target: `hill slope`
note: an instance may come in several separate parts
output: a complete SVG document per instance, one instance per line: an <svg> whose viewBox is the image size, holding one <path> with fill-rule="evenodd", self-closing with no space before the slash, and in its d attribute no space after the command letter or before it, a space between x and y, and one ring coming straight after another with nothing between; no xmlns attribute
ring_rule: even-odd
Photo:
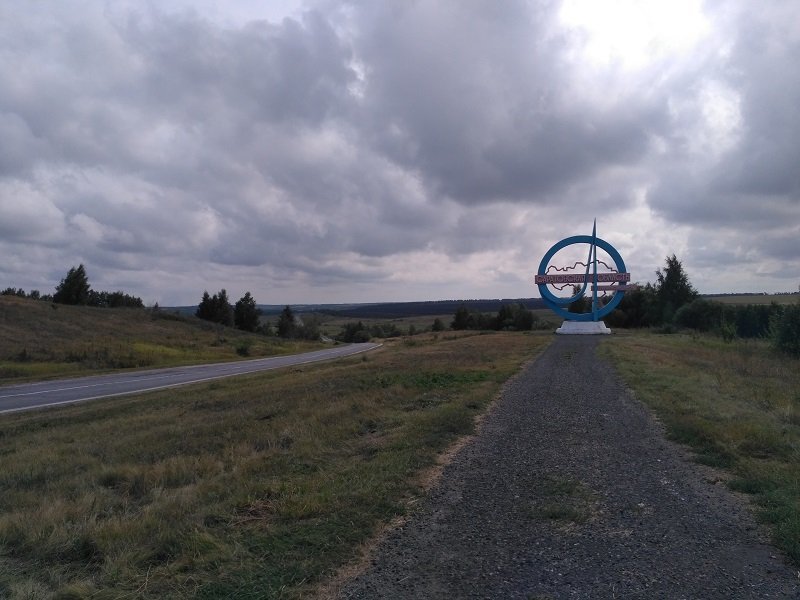
<svg viewBox="0 0 800 600"><path fill-rule="evenodd" d="M145 309L115 309L62 305L11 296L0 296L0 383L11 380L63 375L80 375L114 369L171 366L207 362L231 360L244 356L264 356L282 354L319 347L316 343L288 341L251 334L188 317Z"/></svg>

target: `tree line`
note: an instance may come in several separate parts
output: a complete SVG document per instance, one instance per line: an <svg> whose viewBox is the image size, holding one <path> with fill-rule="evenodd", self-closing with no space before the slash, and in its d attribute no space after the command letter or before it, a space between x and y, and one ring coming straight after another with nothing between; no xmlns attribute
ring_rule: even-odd
<svg viewBox="0 0 800 600"><path fill-rule="evenodd" d="M21 288L9 287L0 291L0 295L8 295L69 305L79 305L114 308L124 307L133 308L143 308L144 304L141 298L119 291L110 292L106 291L98 291L91 289L85 267L82 263L78 266L70 268L67 274L56 287L54 294L42 294L37 290L31 290L28 294Z"/></svg>
<svg viewBox="0 0 800 600"><path fill-rule="evenodd" d="M619 328L651 328L660 333L672 333L686 329L717 334L726 340L756 338L768 339L780 351L800 357L800 303L793 305L730 305L701 297L692 284L680 260L674 254L665 258L665 266L656 270L656 281L626 292L617 308L603 319L608 326ZM456 330L470 329L481 330L526 330L547 326L523 306L514 303L502 306L496 316L461 305L456 311L449 328ZM568 306L569 312L584 313L590 310L590 299L585 296ZM572 293L577 293L581 286L575 286ZM439 327L444 328L440 321Z"/></svg>
<svg viewBox="0 0 800 600"><path fill-rule="evenodd" d="M716 333L726 340L756 338L770 339L776 348L791 355L800 356L800 303L793 305L731 305L699 297L680 261L674 254L666 258L664 269L656 269L656 281L625 293L618 307L604 319L608 326L620 328L652 328L664 334L684 329ZM226 290L222 289L214 295L204 292L195 314L198 318L247 331L298 339L321 339L320 322L314 314L303 319L287 305L279 315L275 329L268 323L261 323L261 312L249 290L235 304L231 304ZM92 290L84 264L70 268L51 296L32 289L28 294L21 288L9 287L0 291L0 295L9 295L64 304L116 308L121 307L144 308L142 299L120 291L110 292ZM521 302L502 303L495 315L462 304L457 308L449 327L438 317L429 329L435 332L446 330L509 330L524 331L548 326ZM395 337L403 334L394 323L378 323L367 326L360 321L344 325L336 339L347 343L365 341L373 337ZM569 307L572 312L586 312L588 300L585 296ZM412 324L407 333L412 336L417 332Z"/></svg>
<svg viewBox="0 0 800 600"><path fill-rule="evenodd" d="M666 257L664 269L656 269L656 282L625 293L618 307L604 319L609 327L630 328L653 328L660 333L671 333L684 329L717 334L727 341L737 338L745 339L760 338L770 340L779 351L800 357L800 303L793 305L781 305L774 303L767 305L731 305L700 297L686 273L680 260L674 255Z"/></svg>
<svg viewBox="0 0 800 600"><path fill-rule="evenodd" d="M471 309L466 305L461 305L456 311L450 326L453 330L492 330L525 331L543 326L537 316L530 310L518 303L501 304L496 316Z"/></svg>

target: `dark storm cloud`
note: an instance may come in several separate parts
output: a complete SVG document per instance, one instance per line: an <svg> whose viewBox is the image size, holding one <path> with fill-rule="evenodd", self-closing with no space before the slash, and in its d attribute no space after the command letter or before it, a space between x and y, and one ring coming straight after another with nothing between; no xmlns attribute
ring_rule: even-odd
<svg viewBox="0 0 800 600"><path fill-rule="evenodd" d="M365 58L366 82L363 101L370 128L368 135L376 149L401 164L422 173L432 190L468 205L506 199L545 202L551 193L608 165L633 161L647 150L651 130L665 120L660 107L643 98L602 108L573 92L570 66L562 59L568 41L554 24L556 3L507 2L500 5L477 2L438 2L434 3L372 3L359 14L357 43L358 55Z"/></svg>
<svg viewBox="0 0 800 600"><path fill-rule="evenodd" d="M766 4L753 14L746 4L708 3L708 21L717 29L692 56L663 59L631 73L614 64L593 66L581 58L586 34L564 28L556 1L312 2L302 15L276 22L260 19L222 24L203 11L133 3L20 4L0 10L0 140L0 250L6 259L0 273L10 284L42 288L54 285L71 263L88 262L97 281L136 283L160 301L185 302L202 289L258 282L325 301L325 287L354 282L388 300L396 294L385 286L394 276L436 283L460 281L466 296L474 283L492 291L499 281L525 295L519 274L553 240L598 215L607 224L630 213L624 244L642 256L671 249L671 238L653 250L648 232L659 226L667 238L676 226L701 227L704 235L685 238L700 267L737 258L770 270L796 266L793 242L800 210L800 73L793 64L800 51L796 9L789 3ZM747 253L726 249L755 230L761 234ZM649 209L666 221L655 226Z"/></svg>
<svg viewBox="0 0 800 600"><path fill-rule="evenodd" d="M695 91L704 78L721 82L737 96L741 123L735 144L717 156L674 156L675 162L661 174L660 182L651 195L653 205L672 220L708 226L736 227L766 235L773 229L779 229L800 216L800 114L800 71L794 66L800 51L800 32L797 27L797 14L784 3L774 3L754 12L743 6L732 16L728 31L731 48L724 58L710 57L708 67L702 71L694 86ZM687 131L688 137L698 132Z"/></svg>

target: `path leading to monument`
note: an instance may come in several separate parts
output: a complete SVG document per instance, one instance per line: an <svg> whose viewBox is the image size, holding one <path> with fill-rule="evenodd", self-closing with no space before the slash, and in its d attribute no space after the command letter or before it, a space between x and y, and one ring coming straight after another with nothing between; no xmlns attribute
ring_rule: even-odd
<svg viewBox="0 0 800 600"><path fill-rule="evenodd" d="M800 598L800 582L796 570L787 566L774 548L765 543L744 503L686 458L682 450L667 441L645 408L626 392L608 364L596 357L597 336L559 336L540 358L509 383L485 421L479 435L459 452L417 512L404 526L389 533L373 555L370 568L341 591L344 598L727 598Z"/></svg>

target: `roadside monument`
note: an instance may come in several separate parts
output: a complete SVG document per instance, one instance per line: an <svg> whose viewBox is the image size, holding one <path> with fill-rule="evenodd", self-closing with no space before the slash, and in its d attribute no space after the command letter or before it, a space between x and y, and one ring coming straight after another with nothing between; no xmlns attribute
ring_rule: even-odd
<svg viewBox="0 0 800 600"><path fill-rule="evenodd" d="M541 260L535 280L542 298L550 309L565 319L556 334L611 334L602 319L613 311L621 301L625 291L635 289L635 285L630 285L630 275L619 252L608 242L596 236L596 218L591 235L578 235L563 239L551 247ZM588 255L586 260L567 260L564 266L550 265L552 261L560 251L576 251L569 247L588 245ZM589 312L569 312L568 307L584 298L590 285L591 299ZM569 287L572 295L565 297L557 296L553 290L559 292ZM598 259L597 253L599 247L606 255Z"/></svg>

